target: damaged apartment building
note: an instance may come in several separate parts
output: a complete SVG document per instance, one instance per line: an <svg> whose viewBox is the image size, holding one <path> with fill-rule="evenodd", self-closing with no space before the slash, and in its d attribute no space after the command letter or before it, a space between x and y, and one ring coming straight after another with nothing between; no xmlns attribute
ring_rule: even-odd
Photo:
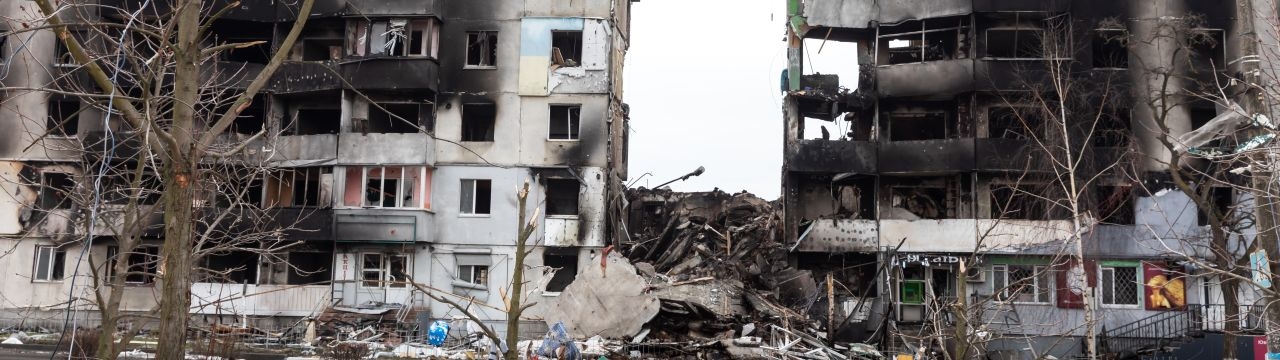
<svg viewBox="0 0 1280 360"><path fill-rule="evenodd" d="M607 211L626 177L627 106L622 101L622 65L628 42L630 0L549 1L317 0L294 47L266 87L224 136L252 140L247 150L266 161L270 171L248 181L242 199L272 214L265 221L291 228L279 235L301 244L271 257L238 251L204 257L201 266L226 274L221 281L197 281L191 288L192 315L201 323L236 323L267 328L291 325L336 309L362 314L393 313L406 323L460 317L461 312L411 290L409 279L459 299L473 299L483 320L502 322L503 291L514 269L518 189L530 183L529 214L539 213L535 249L527 264L561 271L531 271L527 279L540 288L532 302L546 302L571 281L578 268L609 244ZM162 231L153 226L142 232L143 246L126 256L117 256L113 235L100 229L89 240L85 218L65 200L69 193L89 189L93 180L84 174L84 154L62 149L102 146L105 137L123 135L115 119L105 122L102 104L34 89L57 87L55 82L84 80L67 74L77 67L50 30L8 33L40 19L29 1L0 2L0 52L0 80L6 89L0 108L0 176L5 194L0 201L0 325L60 328L67 303L91 312L91 265L129 261L122 310L145 313L155 308ZM255 45L230 50L202 65L217 86L242 90L280 47L297 15L298 2L240 1L208 23L207 43L249 42ZM89 13L108 23L155 2L103 0ZM213 1L215 9L233 2ZM158 215L143 220L162 223Z"/></svg>
<svg viewBox="0 0 1280 360"><path fill-rule="evenodd" d="M958 298L980 309L969 325L982 330L987 351L996 358L1021 358L1026 347L1064 359L1085 351L1083 296L1077 281L1087 281L1093 292L1099 332L1156 328L1152 319L1166 309L1148 303L1153 272L1185 280L1185 290L1171 307L1199 306L1205 330L1223 330L1223 296L1213 275L1188 264L1184 255L1204 256L1187 245L1207 237L1206 217L1189 197L1170 186L1167 165L1169 153L1150 124L1155 115L1137 90L1153 79L1152 58L1189 62L1177 68L1177 85L1193 88L1193 80L1221 79L1240 54L1240 28L1233 1L1040 1L946 0L919 2L852 0L788 0L788 66L783 75L785 130L783 178L784 242L793 246L793 259L821 282L828 271L849 288L842 298L851 326L839 330L850 341L876 342L884 350L915 355L926 349L952 349L955 318L939 305ZM1075 192L1089 225L1082 234L1084 266L1072 263L1072 213L1062 206L1070 187L1061 182L1063 158L1049 158L1057 135L1035 92L1052 92L1048 63L1070 68L1076 98L1096 99L1087 143L1072 145L1077 173L1093 181ZM1227 112L1206 101L1174 107L1165 120L1177 136ZM1169 42L1134 40L1160 33L1157 19L1195 19L1180 35L1199 39L1175 55ZM1212 202L1226 206L1249 196L1224 187L1211 190ZM1100 350L1112 353L1133 350L1113 346L1099 333ZM1258 330L1255 316L1240 320L1242 329ZM1107 100L1097 92L1104 85L1114 86ZM1150 333L1141 336L1175 338L1180 334Z"/></svg>

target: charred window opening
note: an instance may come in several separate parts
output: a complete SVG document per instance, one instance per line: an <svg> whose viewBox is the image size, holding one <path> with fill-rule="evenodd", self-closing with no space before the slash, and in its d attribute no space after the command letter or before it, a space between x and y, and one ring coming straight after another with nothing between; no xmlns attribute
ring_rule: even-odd
<svg viewBox="0 0 1280 360"><path fill-rule="evenodd" d="M311 206L326 207L330 205L329 197L332 180L332 168L316 167L318 168L301 168L280 170L269 174L266 180L267 199L266 206L303 207Z"/></svg>
<svg viewBox="0 0 1280 360"><path fill-rule="evenodd" d="M547 215L576 216L579 212L579 199L580 183L575 179L546 179L546 211Z"/></svg>
<svg viewBox="0 0 1280 360"><path fill-rule="evenodd" d="M103 200L109 204L124 204L131 200L136 200L139 205L150 205L158 203L162 193L163 184L157 175L151 172L147 172L140 175L132 173L119 174L114 176L104 177L104 185Z"/></svg>
<svg viewBox="0 0 1280 360"><path fill-rule="evenodd" d="M1039 59L1044 58L1048 55L1045 40L1050 35L1047 30L1050 26L1050 20L1042 13L1004 13L990 15L980 19L990 24L983 33L985 40L985 52L984 57L1006 59Z"/></svg>
<svg viewBox="0 0 1280 360"><path fill-rule="evenodd" d="M1214 108L1206 107L1191 107L1189 110L1189 115L1192 129L1200 129L1209 123L1213 118L1217 116L1217 112ZM1216 137L1211 140L1198 147L1201 149L1217 149L1223 146L1222 138Z"/></svg>
<svg viewBox="0 0 1280 360"><path fill-rule="evenodd" d="M263 203L264 191L264 181L259 175L242 174L233 172L216 175L211 181L216 187L216 205L223 208L237 206L256 206Z"/></svg>
<svg viewBox="0 0 1280 360"><path fill-rule="evenodd" d="M1092 38L1093 63L1093 67L1098 68L1119 69L1128 67L1127 34L1125 30L1117 29L1098 29Z"/></svg>
<svg viewBox="0 0 1280 360"><path fill-rule="evenodd" d="M332 277L333 253L330 251L319 251L313 252L309 251L307 252L289 252L287 260L289 268L288 273L287 284L292 285L304 285L325 283L330 281Z"/></svg>
<svg viewBox="0 0 1280 360"><path fill-rule="evenodd" d="M242 250L211 254L205 257L204 266L204 277L197 282L246 284L256 283L258 270L259 256L256 252Z"/></svg>
<svg viewBox="0 0 1280 360"><path fill-rule="evenodd" d="M483 179L462 179L461 184L460 207L459 212L464 215L486 215L490 214L491 206L491 180Z"/></svg>
<svg viewBox="0 0 1280 360"><path fill-rule="evenodd" d="M274 31L272 24L259 22L218 19L211 24L209 29L213 43L218 45L241 44L232 48L222 51L220 58L224 61L264 64L268 63L271 56L272 35Z"/></svg>
<svg viewBox="0 0 1280 360"><path fill-rule="evenodd" d="M965 58L967 51L967 42L968 26L966 17L957 17L953 18L931 19L920 21L909 21L899 25L881 27L879 46L882 52L879 64L899 64Z"/></svg>
<svg viewBox="0 0 1280 360"><path fill-rule="evenodd" d="M891 216L895 218L943 219L948 216L947 200L947 191L945 187L917 186L891 186L889 195L892 207L898 212L905 211L910 214L902 214L905 216Z"/></svg>
<svg viewBox="0 0 1280 360"><path fill-rule="evenodd" d="M988 134L990 138L999 138L1025 140L1042 139L1043 119L1038 109L1027 107L993 107L988 109Z"/></svg>
<svg viewBox="0 0 1280 360"><path fill-rule="evenodd" d="M1135 219L1135 215L1132 190L1132 186L1098 186L1096 191L1097 207L1098 216L1103 223L1114 224L1129 225L1134 224Z"/></svg>
<svg viewBox="0 0 1280 360"><path fill-rule="evenodd" d="M494 137L496 117L496 108L494 104L464 104L462 108L462 128L461 141L476 142L490 142L494 141Z"/></svg>
<svg viewBox="0 0 1280 360"><path fill-rule="evenodd" d="M577 105L550 105L550 119L548 139L553 140L578 140L580 135L580 120L581 106Z"/></svg>
<svg viewBox="0 0 1280 360"><path fill-rule="evenodd" d="M1105 111L1099 118L1092 135L1093 145L1097 147L1128 147L1132 138L1131 123L1131 114L1129 109L1111 109Z"/></svg>
<svg viewBox="0 0 1280 360"><path fill-rule="evenodd" d="M409 21L408 36L407 56L421 56L435 58L438 52L439 32L439 27L434 19Z"/></svg>
<svg viewBox="0 0 1280 360"><path fill-rule="evenodd" d="M552 31L552 47L550 56L553 64L565 67L575 67L580 66L581 62L583 35L583 31Z"/></svg>
<svg viewBox="0 0 1280 360"><path fill-rule="evenodd" d="M418 133L420 104L414 103L378 103L369 107L369 118L363 122L363 128L357 131L367 133Z"/></svg>
<svg viewBox="0 0 1280 360"><path fill-rule="evenodd" d="M65 273L65 251L55 246L37 246L35 255L34 268L32 280L38 282L51 282L63 280Z"/></svg>
<svg viewBox="0 0 1280 360"><path fill-rule="evenodd" d="M891 141L932 140L949 138L953 135L954 121L952 116L945 112L939 111L935 112L899 113L885 114L888 120L889 136Z"/></svg>
<svg viewBox="0 0 1280 360"><path fill-rule="evenodd" d="M362 257L362 286L367 287L385 287L402 288L407 286L407 278L408 259L407 255L372 253L365 253Z"/></svg>
<svg viewBox="0 0 1280 360"><path fill-rule="evenodd" d="M302 61L316 61L337 60L341 58L343 43L343 39L321 38L310 38L301 40Z"/></svg>
<svg viewBox="0 0 1280 360"><path fill-rule="evenodd" d="M419 208L426 208L429 204L428 195L425 190L428 186L429 176L425 167L417 166L352 166L346 168L346 182L344 192L344 205L354 207Z"/></svg>
<svg viewBox="0 0 1280 360"><path fill-rule="evenodd" d="M1220 218L1226 218L1231 210L1233 203L1233 193L1231 188L1227 187L1212 187L1207 195L1207 201L1212 204L1216 216ZM1197 224L1200 226L1205 226L1210 224L1209 214L1205 211L1197 211Z"/></svg>
<svg viewBox="0 0 1280 360"><path fill-rule="evenodd" d="M0 63L4 63L6 61L7 49L5 46L7 42L8 36L0 36ZM7 33L9 30L3 27L0 27L0 33Z"/></svg>
<svg viewBox="0 0 1280 360"><path fill-rule="evenodd" d="M467 33L467 45L466 66L486 68L496 66L498 35L497 31L474 31Z"/></svg>
<svg viewBox="0 0 1280 360"><path fill-rule="evenodd" d="M158 272L160 257L160 247L145 245L136 247L133 251L123 254L123 258L127 261L124 283L134 285L144 285L153 283ZM122 257L117 246L112 246L107 248L108 261L107 276L113 278L120 275L115 272L115 264Z"/></svg>
<svg viewBox="0 0 1280 360"><path fill-rule="evenodd" d="M1057 208L1051 199L1061 198L1048 194L1052 190L1050 184L1006 183L992 183L990 192L991 219L1041 220L1058 220L1066 218L1064 212Z"/></svg>
<svg viewBox="0 0 1280 360"><path fill-rule="evenodd" d="M48 105L48 112L46 120L46 128L49 136L62 137L69 137L76 136L78 132L79 118L81 110L81 105L80 101L76 99L50 98L47 103Z"/></svg>
<svg viewBox="0 0 1280 360"><path fill-rule="evenodd" d="M1213 71L1213 70L1220 71L1224 70L1226 65L1225 40L1225 32L1220 29L1193 29L1187 36L1188 45L1190 52L1191 64L1190 68L1192 72Z"/></svg>
<svg viewBox="0 0 1280 360"><path fill-rule="evenodd" d="M248 135L255 134L263 130L265 126L265 108L262 104L266 101L260 98L252 102L249 107L240 112L233 121L228 131L235 133ZM210 117L211 122L217 121L222 114L229 110L229 105L219 107L217 112Z"/></svg>
<svg viewBox="0 0 1280 360"><path fill-rule="evenodd" d="M833 277L837 284L837 301L850 296L855 297L860 297L866 294L872 297L876 296L875 270L876 260L874 255L855 253L828 253L800 252L797 255L797 265L799 269L812 271L815 279L824 279L826 273L832 273Z"/></svg>
<svg viewBox="0 0 1280 360"><path fill-rule="evenodd" d="M557 270L546 286L545 291L550 292L561 292L571 283L575 280L578 266L578 257L575 249L572 249L573 252L558 253L543 253L543 265Z"/></svg>
<svg viewBox="0 0 1280 360"><path fill-rule="evenodd" d="M73 203L69 197L75 186L75 182L71 175L66 173L45 172L41 174L42 180L39 201L42 209L70 209Z"/></svg>
<svg viewBox="0 0 1280 360"><path fill-rule="evenodd" d="M305 135L336 134L340 132L342 115L340 109L331 109L301 108L296 110L286 126L286 134L291 135Z"/></svg>

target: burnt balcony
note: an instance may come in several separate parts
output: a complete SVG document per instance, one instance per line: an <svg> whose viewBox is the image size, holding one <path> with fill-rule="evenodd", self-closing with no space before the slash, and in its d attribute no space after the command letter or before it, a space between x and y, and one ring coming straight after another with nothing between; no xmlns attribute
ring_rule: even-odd
<svg viewBox="0 0 1280 360"><path fill-rule="evenodd" d="M338 241L356 243L411 244L431 241L430 228L433 217L431 210L421 209L379 208L365 208L361 209L341 209L335 210L334 219L334 233Z"/></svg>
<svg viewBox="0 0 1280 360"><path fill-rule="evenodd" d="M339 164L423 164L430 165L434 164L434 148L435 140L427 133L344 133L338 136L338 153L337 160Z"/></svg>
<svg viewBox="0 0 1280 360"><path fill-rule="evenodd" d="M935 173L949 173L973 171L975 164L974 139L970 138L962 139L945 139L884 142L879 144L878 159L880 173L922 174Z"/></svg>
<svg viewBox="0 0 1280 360"><path fill-rule="evenodd" d="M242 234L262 233L282 230L285 238L295 240L335 240L332 225L334 210L327 208L305 207L275 207L262 209L261 211L239 211L238 218L233 221L228 217L218 220L229 236L236 236ZM211 223L220 215L226 215L224 211L238 211L211 207L207 207L202 210L202 216L206 221L204 225Z"/></svg>
<svg viewBox="0 0 1280 360"><path fill-rule="evenodd" d="M1031 141L1020 139L988 138L975 139L976 170L983 171L1017 171L1043 169L1048 165L1047 159Z"/></svg>
<svg viewBox="0 0 1280 360"><path fill-rule="evenodd" d="M865 141L827 140L812 139L810 140L799 140L787 149L786 164L788 171L803 172L839 173L848 172L863 174L873 174L877 172L877 146L875 142Z"/></svg>
<svg viewBox="0 0 1280 360"><path fill-rule="evenodd" d="M312 17L331 17L353 15L404 15L408 16L437 15L441 14L441 2L436 0L316 0L310 13ZM236 6L228 7L235 0L213 0L206 4L207 9L227 10L220 15L221 19L267 22L281 22L295 20L302 2L244 1L237 2ZM145 16L171 16L172 6L167 2L147 2L140 0L101 0L104 15L117 18L124 18L136 11L144 4L149 4L141 13Z"/></svg>
<svg viewBox="0 0 1280 360"><path fill-rule="evenodd" d="M920 97L924 96L949 99L960 93L971 92L975 87L975 67L973 59L955 59L879 66L875 69L878 87L877 95L884 97Z"/></svg>
<svg viewBox="0 0 1280 360"><path fill-rule="evenodd" d="M436 91L439 81L439 64L435 59L424 57L377 57L349 61L341 63L340 68L342 76L353 87L361 89L386 90L425 90Z"/></svg>
<svg viewBox="0 0 1280 360"><path fill-rule="evenodd" d="M112 161L125 161L136 159L144 149L141 137L132 132L114 131L110 136L104 131L83 131L79 136L81 143L85 150L84 154L90 160L95 161L109 156Z"/></svg>
<svg viewBox="0 0 1280 360"><path fill-rule="evenodd" d="M287 61L282 63L273 75L269 84L270 89L279 94L292 94L339 90L343 88L342 79L337 71L333 62L327 61Z"/></svg>

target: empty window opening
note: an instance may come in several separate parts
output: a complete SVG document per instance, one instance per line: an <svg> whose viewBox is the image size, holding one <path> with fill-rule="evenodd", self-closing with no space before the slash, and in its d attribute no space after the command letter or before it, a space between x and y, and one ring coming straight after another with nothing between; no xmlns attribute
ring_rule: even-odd
<svg viewBox="0 0 1280 360"><path fill-rule="evenodd" d="M136 200L138 204L149 205L157 203L161 197L162 181L153 173L147 172L140 175L129 172L104 177L104 190L102 195L105 202L112 204L124 204L131 200Z"/></svg>
<svg viewBox="0 0 1280 360"><path fill-rule="evenodd" d="M0 63L4 62L7 54L5 46L7 41L8 36L0 36ZM9 29L0 28L0 33L7 33Z"/></svg>
<svg viewBox="0 0 1280 360"><path fill-rule="evenodd" d="M1191 107L1189 110L1189 115L1192 129L1198 129L1208 124L1213 118L1217 116L1217 112L1214 108L1198 107ZM1222 148L1223 144L1222 138L1216 137L1211 140L1197 147L1202 150L1215 149Z"/></svg>
<svg viewBox="0 0 1280 360"><path fill-rule="evenodd" d="M133 284L137 285L154 283L155 278L160 263L159 246L138 246L131 252L122 255L127 262L126 267L126 274L124 274L124 282L127 284ZM119 253L119 248L115 246L108 247L108 277L119 276L115 272L115 264L121 256Z"/></svg>
<svg viewBox="0 0 1280 360"><path fill-rule="evenodd" d="M1226 60L1225 47L1225 31L1218 29L1195 29L1190 31L1187 40L1191 58L1191 72L1221 71L1225 69Z"/></svg>
<svg viewBox="0 0 1280 360"><path fill-rule="evenodd" d="M220 174L221 178L212 179L212 185L216 186L216 205L223 208L239 206L256 206L263 203L264 193L264 181L260 176L244 174Z"/></svg>
<svg viewBox="0 0 1280 360"><path fill-rule="evenodd" d="M37 246L34 263L35 267L32 279L36 281L52 282L53 281L61 281L64 277L66 252L55 246Z"/></svg>
<svg viewBox="0 0 1280 360"><path fill-rule="evenodd" d="M491 180L469 179L462 179L461 184L460 213L466 215L486 215L490 214L491 190Z"/></svg>
<svg viewBox="0 0 1280 360"><path fill-rule="evenodd" d="M1037 109L1028 107L993 107L988 109L988 133L990 138L999 138L1024 140L1041 139L1040 135L1043 128L1043 120Z"/></svg>
<svg viewBox="0 0 1280 360"><path fill-rule="evenodd" d="M408 257L405 255L373 253L365 253L362 257L362 285L365 287L383 287L402 288L408 286L408 278L407 274L408 264Z"/></svg>
<svg viewBox="0 0 1280 360"><path fill-rule="evenodd" d="M1104 266L1099 268L1099 290L1102 300L1102 304L1109 305L1141 305L1139 295L1142 284L1137 267L1123 266Z"/></svg>
<svg viewBox="0 0 1280 360"><path fill-rule="evenodd" d="M1025 303L1048 303L1052 284L1050 274L1046 266L1028 265L993 265L992 270L993 280L992 284L994 292L999 300Z"/></svg>
<svg viewBox="0 0 1280 360"><path fill-rule="evenodd" d="M49 99L48 104L48 115L46 121L46 126L49 136L64 137L76 136L78 131L79 117L81 110L81 105L78 99Z"/></svg>
<svg viewBox="0 0 1280 360"><path fill-rule="evenodd" d="M476 31L467 33L467 47L466 66L471 67L496 67L498 35L496 31Z"/></svg>
<svg viewBox="0 0 1280 360"><path fill-rule="evenodd" d="M237 115L228 129L230 132L249 135L258 133L264 129L265 125L265 107L260 104L264 103L263 99L257 99ZM218 108L217 112L210 117L211 121L216 121L228 110L229 106L223 106Z"/></svg>
<svg viewBox="0 0 1280 360"><path fill-rule="evenodd" d="M327 207L331 204L329 197L332 180L332 168L317 167L315 168L304 168L286 169L273 172L268 175L266 181L266 206L304 207L309 206Z"/></svg>
<svg viewBox="0 0 1280 360"><path fill-rule="evenodd" d="M1132 132L1131 129L1131 117L1129 109L1116 109L1112 110L1107 110L1099 117L1098 121L1094 127L1092 138L1093 145L1097 147L1126 147L1130 144Z"/></svg>
<svg viewBox="0 0 1280 360"><path fill-rule="evenodd" d="M547 284L545 290L548 292L562 292L576 277L578 261L578 257L576 252L559 254L553 253L543 253L543 265L550 268L556 269L556 272Z"/></svg>
<svg viewBox="0 0 1280 360"><path fill-rule="evenodd" d="M1226 218L1231 210L1233 203L1232 195L1233 195L1232 189L1228 187L1213 187L1209 189L1208 201L1213 207L1216 216L1222 219ZM1197 211L1197 222L1199 226L1205 226L1210 224L1209 215L1206 211Z"/></svg>
<svg viewBox="0 0 1280 360"><path fill-rule="evenodd" d="M218 19L209 24L208 31L211 35L212 42L217 45L241 44L237 46L221 51L220 58L224 61L264 64L268 63L272 54L271 47L272 35L274 28L273 24L260 22Z"/></svg>
<svg viewBox="0 0 1280 360"><path fill-rule="evenodd" d="M984 31L985 43L985 57L994 58L1017 59L1038 59L1046 57L1049 48L1045 42L1048 35L1046 29L1050 26L1050 20L1061 21L1056 18L1047 18L1041 13L1002 13L978 19L989 22L994 24Z"/></svg>
<svg viewBox="0 0 1280 360"><path fill-rule="evenodd" d="M1103 29L1096 30L1092 39L1093 63L1093 68L1112 68L1119 69L1128 67L1127 35L1126 31L1117 29Z"/></svg>
<svg viewBox="0 0 1280 360"><path fill-rule="evenodd" d="M438 52L439 32L439 25L432 19L409 21L408 38L407 56L417 56L436 57Z"/></svg>
<svg viewBox="0 0 1280 360"><path fill-rule="evenodd" d="M333 253L330 251L321 251L313 252L310 251L306 252L289 252L287 262L289 266L287 284L294 285L304 285L325 283L330 281L332 277Z"/></svg>
<svg viewBox="0 0 1280 360"><path fill-rule="evenodd" d="M343 39L339 38L309 38L301 40L302 61L317 61L338 60L342 58Z"/></svg>
<svg viewBox="0 0 1280 360"><path fill-rule="evenodd" d="M1048 199L1054 198L1047 194L1051 189L1049 184L991 184L990 197L991 219L1045 220L1056 220L1066 218L1065 212L1055 207L1054 203Z"/></svg>
<svg viewBox="0 0 1280 360"><path fill-rule="evenodd" d="M882 34L879 38L879 47L884 55L881 55L880 64L899 64L965 58L967 51L968 19L964 17L932 19L922 21L910 21L899 25L882 27Z"/></svg>
<svg viewBox="0 0 1280 360"><path fill-rule="evenodd" d="M420 104L414 103L378 103L369 107L369 117L364 123L364 128L356 131L368 133L418 133Z"/></svg>
<svg viewBox="0 0 1280 360"><path fill-rule="evenodd" d="M42 174L42 180L40 192L40 204L42 209L70 209L73 204L70 198L71 193L75 187L75 182L71 174L51 172L46 172Z"/></svg>
<svg viewBox="0 0 1280 360"><path fill-rule="evenodd" d="M462 111L462 128L461 141L482 142L490 142L494 141L495 124L496 116L496 107L492 104L464 104Z"/></svg>
<svg viewBox="0 0 1280 360"><path fill-rule="evenodd" d="M580 187L579 182L575 179L546 179L546 215L578 215L579 205L579 195Z"/></svg>
<svg viewBox="0 0 1280 360"><path fill-rule="evenodd" d="M583 37L582 31L552 31L552 43L551 56L553 64L565 67L576 67L580 65L582 60L581 58Z"/></svg>
<svg viewBox="0 0 1280 360"><path fill-rule="evenodd" d="M581 107L577 105L552 105L550 108L550 121L548 138L552 140L578 140L580 135L580 119Z"/></svg>
<svg viewBox="0 0 1280 360"><path fill-rule="evenodd" d="M890 197L891 205L897 212L905 211L910 214L901 214L905 216L893 216L895 218L941 219L947 217L947 190L943 187L890 187Z"/></svg>
<svg viewBox="0 0 1280 360"><path fill-rule="evenodd" d="M54 66L75 66L76 62L73 55L62 40L60 39L55 41L55 53Z"/></svg>
<svg viewBox="0 0 1280 360"><path fill-rule="evenodd" d="M874 179L864 178L851 181L846 180L842 183L831 184L831 195L835 203L834 215L838 218L850 218L873 219L875 206L874 185Z"/></svg>
<svg viewBox="0 0 1280 360"><path fill-rule="evenodd" d="M256 283L259 257L256 253L249 251L234 251L223 253L206 255L204 263L205 277L198 282L245 284Z"/></svg>
<svg viewBox="0 0 1280 360"><path fill-rule="evenodd" d="M1098 218L1104 223L1113 224L1130 225L1134 223L1135 217L1132 190L1132 186L1099 186L1096 193Z"/></svg>
<svg viewBox="0 0 1280 360"><path fill-rule="evenodd" d="M927 113L893 113L887 114L891 141L931 140L948 138L953 126L950 116L944 112L929 112Z"/></svg>
<svg viewBox="0 0 1280 360"><path fill-rule="evenodd" d="M458 265L458 280L462 282L483 287L487 286L489 270L489 266L485 265Z"/></svg>
<svg viewBox="0 0 1280 360"><path fill-rule="evenodd" d="M341 124L341 109L297 109L286 128L286 133L290 135L307 135L330 134L336 134L340 132Z"/></svg>
<svg viewBox="0 0 1280 360"><path fill-rule="evenodd" d="M424 190L428 188L429 178L425 167L415 166L369 166L365 167L347 167L346 174L346 185L344 196L344 205L351 206L396 208L425 208L427 204L427 195Z"/></svg>

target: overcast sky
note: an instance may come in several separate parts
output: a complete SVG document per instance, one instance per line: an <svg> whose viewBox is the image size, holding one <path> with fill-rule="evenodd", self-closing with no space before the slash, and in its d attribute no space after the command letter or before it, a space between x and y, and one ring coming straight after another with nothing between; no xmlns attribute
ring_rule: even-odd
<svg viewBox="0 0 1280 360"><path fill-rule="evenodd" d="M653 187L705 165L706 174L670 185L676 191L703 191L718 187L729 193L746 190L766 199L775 199L780 193L783 128L781 113L780 72L786 64L784 16L786 2L779 0L703 0L689 1L667 0L644 0L632 4L631 41L625 64L624 99L631 108L630 177L639 186Z"/></svg>

